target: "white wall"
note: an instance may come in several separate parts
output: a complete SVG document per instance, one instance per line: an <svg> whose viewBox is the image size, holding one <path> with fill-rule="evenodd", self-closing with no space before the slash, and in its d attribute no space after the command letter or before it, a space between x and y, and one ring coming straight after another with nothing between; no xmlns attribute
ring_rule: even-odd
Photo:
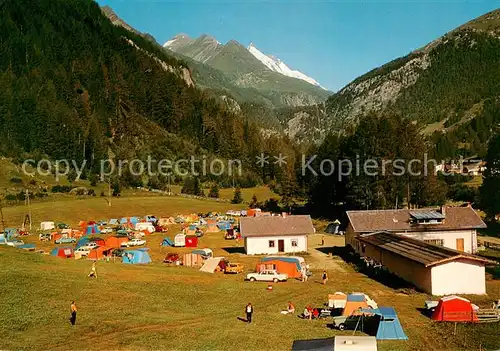
<svg viewBox="0 0 500 351"><path fill-rule="evenodd" d="M468 253L475 253L477 249L477 239L476 230L458 230L456 231L437 231L415 232L397 232L402 235L420 240L443 239L445 247L457 250L456 239L459 238L464 238L464 251Z"/></svg>
<svg viewBox="0 0 500 351"><path fill-rule="evenodd" d="M432 290L432 295L473 294L481 295L486 294L485 269L482 265L472 261L455 261L433 267L431 268Z"/></svg>
<svg viewBox="0 0 500 351"><path fill-rule="evenodd" d="M307 251L307 235L297 236L277 236L255 237L245 237L245 249L247 254L278 254L278 240L284 240L284 252L287 253L299 252L303 252ZM298 246L296 247L292 247L291 240L297 240ZM276 243L273 248L269 248L269 241L272 240Z"/></svg>

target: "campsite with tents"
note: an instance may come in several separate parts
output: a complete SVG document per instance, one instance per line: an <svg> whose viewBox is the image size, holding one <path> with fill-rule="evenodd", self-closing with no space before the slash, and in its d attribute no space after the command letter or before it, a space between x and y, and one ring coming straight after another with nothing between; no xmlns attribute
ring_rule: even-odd
<svg viewBox="0 0 500 351"><path fill-rule="evenodd" d="M246 207L207 201L157 197L138 199L116 199L111 209L101 205L84 208L72 202L33 205L33 214L38 223L49 220L66 224L82 233L76 244L55 245L53 240L40 241L37 235L23 236L24 242L34 245L48 255L0 246L0 265L8 265L9 269L0 269L4 297L0 302L0 332L6 336L1 346L6 349L17 349L36 344L36 349L67 349L70 342L80 349L233 349L235 345L247 350L266 349L291 349L294 340L328 339L337 336L375 337L378 350L469 350L481 344L484 349L496 345L499 323L449 323L439 320L439 311L434 315L421 312L422 306L433 297L407 287L390 287L367 276L336 254L344 245L344 236L319 231L308 236L308 252L291 255L244 255L244 243L226 239L226 231L232 222L207 220L187 217L200 212L224 213ZM99 224L103 218L116 219L114 225L132 226L133 216L145 221L146 213L153 213L161 219L169 231L143 235L146 245L124 249L121 245L129 239L123 233L97 233L107 227ZM332 325L334 316L309 320L297 318L307 305L338 311L337 316L363 313L363 322L341 331ZM275 268L290 276L287 282L273 284L270 291L267 283L244 281L246 273ZM488 296L467 297L482 309L490 307L492 296L500 296L500 283L495 280L487 280ZM223 260L240 264L245 269L240 274L224 274L220 267ZM74 300L78 307L78 320L74 330L67 322L69 303ZM244 316L243 308L250 301L255 309L254 320L250 326L237 319ZM93 241L98 247L85 258L75 259L77 248L84 246ZM88 276L93 260L97 260L98 278L92 280ZM307 265L311 274L306 282L300 281L302 265ZM186 264L162 263L171 253ZM289 300L297 309L294 314L282 314ZM9 207L6 218L17 218L19 209ZM326 285L322 285L321 276L325 268L330 278ZM315 227L326 228L328 223L315 221ZM114 249L124 251L120 258L113 256ZM196 228L202 228L202 236L196 236ZM51 329L51 334L39 331Z"/></svg>

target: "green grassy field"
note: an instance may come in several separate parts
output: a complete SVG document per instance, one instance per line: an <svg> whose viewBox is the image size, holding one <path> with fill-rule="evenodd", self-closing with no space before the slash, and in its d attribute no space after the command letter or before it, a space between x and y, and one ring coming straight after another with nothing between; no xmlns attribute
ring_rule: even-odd
<svg viewBox="0 0 500 351"><path fill-rule="evenodd" d="M342 332L328 328L328 320L306 321L290 315L284 316L279 313L289 301L293 301L300 312L308 303L318 307L327 301L328 293L361 291L367 293L381 306L395 306L409 341L379 341L379 350L479 350L480 345L488 351L500 348L499 325L458 325L454 334L454 325L434 323L417 310L431 297L417 292L407 294L379 283L358 272L335 256L319 258L317 249L322 235L312 235L309 240L310 253L304 257L311 265L314 276L306 283L294 280L274 285L273 291L267 291L265 283L244 282L242 276L203 273L194 268L168 266L160 262L167 252L189 252L186 248L160 248L159 244L165 235L155 234L146 237L154 263L144 266L131 266L116 262L98 262L99 279L94 280L86 278L92 262L85 260L66 260L36 253L0 247L0 277L2 296L0 300L0 349L66 350L70 348L96 350L122 349L231 350L288 350L295 339L328 337L341 334L350 335L352 331ZM116 199L109 210L103 199L42 203L32 206L35 220L52 219L75 224L79 219L103 218L151 213L158 215L173 215L180 213L222 211L236 207L232 204L163 197ZM223 233L210 233L201 238L199 247L211 247L217 256L224 256L235 262L244 263L246 272L253 270L259 258L240 254L235 242L223 240ZM470 298L481 307L489 307L492 299L500 297L500 280L488 280L488 296ZM244 306L251 301L255 308L254 324L249 325L236 319L244 316ZM75 299L79 309L76 327L69 325L69 304ZM24 212L18 206L5 209L7 216L14 223ZM343 237L325 236L325 247L343 246ZM326 286L319 283L321 271L327 265L331 278ZM40 248L49 250L54 244L38 244L35 235L22 240L36 243ZM167 236L173 237L180 228L172 225Z"/></svg>

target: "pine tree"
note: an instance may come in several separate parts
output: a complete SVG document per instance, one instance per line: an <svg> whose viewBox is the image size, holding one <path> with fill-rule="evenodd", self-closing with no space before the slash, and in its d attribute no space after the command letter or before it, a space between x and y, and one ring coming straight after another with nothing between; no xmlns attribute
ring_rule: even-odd
<svg viewBox="0 0 500 351"><path fill-rule="evenodd" d="M209 191L208 197L213 198L219 198L219 188L217 183L214 183L211 187Z"/></svg>
<svg viewBox="0 0 500 351"><path fill-rule="evenodd" d="M234 190L234 195L232 200L231 203L235 204L239 204L243 202L243 200L240 187L236 187L235 192Z"/></svg>
<svg viewBox="0 0 500 351"><path fill-rule="evenodd" d="M251 203L250 203L249 207L252 208L257 208L258 206L258 200L255 194L252 197Z"/></svg>

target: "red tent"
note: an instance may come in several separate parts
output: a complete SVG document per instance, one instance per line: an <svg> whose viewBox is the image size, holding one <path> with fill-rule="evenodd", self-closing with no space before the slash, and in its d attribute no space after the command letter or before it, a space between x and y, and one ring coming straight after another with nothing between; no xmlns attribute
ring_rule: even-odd
<svg viewBox="0 0 500 351"><path fill-rule="evenodd" d="M438 304L436 308L431 317L433 320L440 321L465 322L478 322L477 314L475 312L473 304L468 300L464 298L452 295L454 296L447 296L440 299Z"/></svg>
<svg viewBox="0 0 500 351"><path fill-rule="evenodd" d="M63 258L70 258L74 257L74 251L72 247L57 247L52 250L51 255Z"/></svg>
<svg viewBox="0 0 500 351"><path fill-rule="evenodd" d="M185 247L197 247L198 241L198 237L194 235L190 235L185 237Z"/></svg>

